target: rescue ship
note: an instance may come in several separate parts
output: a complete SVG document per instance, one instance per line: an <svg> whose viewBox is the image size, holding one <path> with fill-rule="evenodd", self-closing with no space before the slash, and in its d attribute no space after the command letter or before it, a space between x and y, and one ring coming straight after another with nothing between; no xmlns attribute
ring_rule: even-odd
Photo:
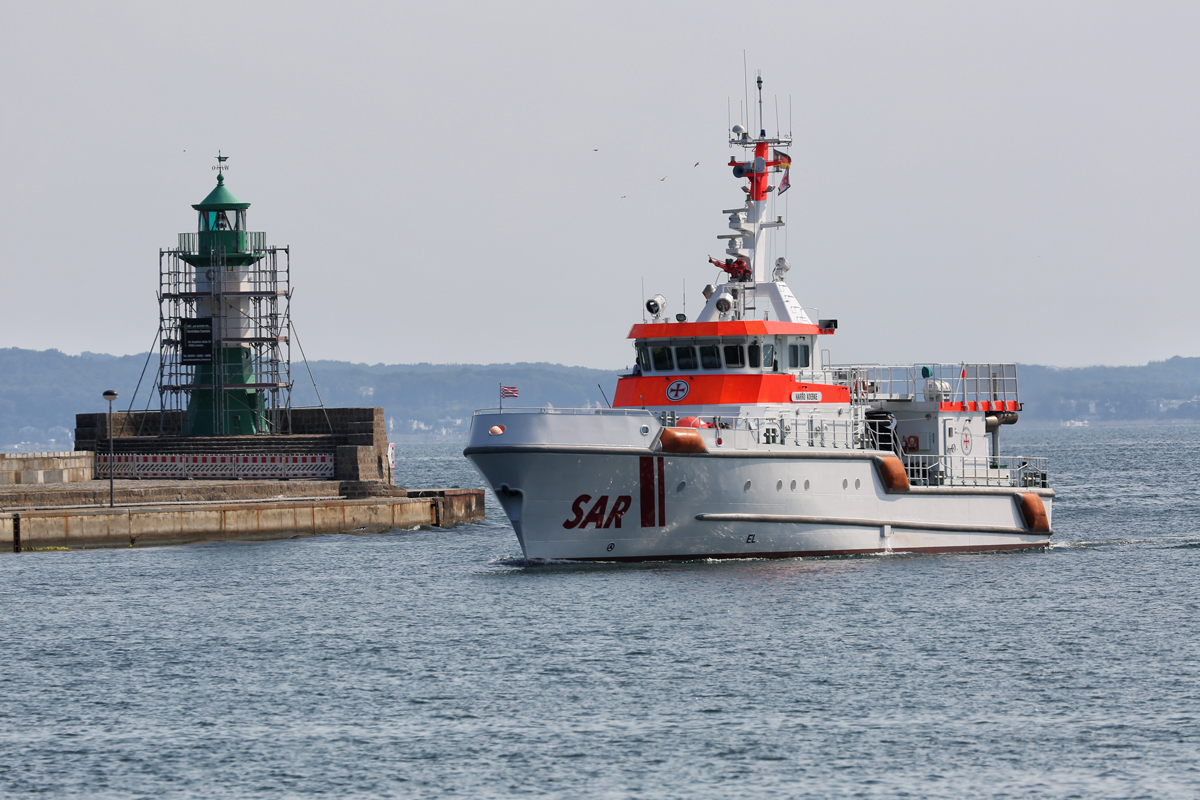
<svg viewBox="0 0 1200 800"><path fill-rule="evenodd" d="M658 294L645 303L649 317L631 327L637 364L618 380L611 408L506 408L475 411L465 454L493 489L528 559L627 561L822 556L899 552L975 552L1046 548L1050 543L1052 499L1046 459L1000 454L1000 428L1016 422L1021 408L1015 363L922 363L900 366L830 364L821 341L836 334L837 320L812 318L784 281L790 266L784 257L769 264L767 235L786 224L783 218L768 219L772 175L782 175L777 195L788 187L790 136L753 135L740 124L731 128L729 144L746 155L728 162L744 193L744 204L728 209L725 259L710 259L723 277L704 289L706 304L695 320L666 314L666 300Z"/></svg>

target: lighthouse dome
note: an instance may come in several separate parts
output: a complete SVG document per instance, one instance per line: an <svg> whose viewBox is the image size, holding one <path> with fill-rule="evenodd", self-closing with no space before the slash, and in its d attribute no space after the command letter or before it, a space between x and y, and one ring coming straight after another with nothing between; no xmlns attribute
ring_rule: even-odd
<svg viewBox="0 0 1200 800"><path fill-rule="evenodd" d="M217 185L204 199L201 203L192 206L195 210L203 211L246 210L251 204L240 202L224 184L223 174L219 173L217 177Z"/></svg>

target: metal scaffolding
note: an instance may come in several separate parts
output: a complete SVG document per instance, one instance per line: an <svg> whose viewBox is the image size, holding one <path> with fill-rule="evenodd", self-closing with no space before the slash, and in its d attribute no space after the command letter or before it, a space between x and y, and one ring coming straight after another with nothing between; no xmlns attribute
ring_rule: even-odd
<svg viewBox="0 0 1200 800"><path fill-rule="evenodd" d="M224 229L207 235L180 233L177 248L160 250L159 279L159 367L157 380L162 411L186 412L192 417L182 425L182 432L201 430L214 435L288 432L291 404L290 297L290 247L266 247L264 233Z"/></svg>

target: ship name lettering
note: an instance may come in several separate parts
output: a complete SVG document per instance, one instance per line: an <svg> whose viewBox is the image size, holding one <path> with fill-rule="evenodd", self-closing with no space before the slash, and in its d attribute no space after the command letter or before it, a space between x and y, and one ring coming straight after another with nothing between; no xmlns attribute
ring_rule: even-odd
<svg viewBox="0 0 1200 800"><path fill-rule="evenodd" d="M610 512L608 508L609 496L605 495L600 496L585 514L584 507L592 501L592 496L587 494L581 494L573 502L571 508L573 518L563 521L563 528L572 529L578 526L581 530L591 524L597 529L614 527L621 528L621 517L630 509L632 502L632 497L628 495L616 496Z"/></svg>

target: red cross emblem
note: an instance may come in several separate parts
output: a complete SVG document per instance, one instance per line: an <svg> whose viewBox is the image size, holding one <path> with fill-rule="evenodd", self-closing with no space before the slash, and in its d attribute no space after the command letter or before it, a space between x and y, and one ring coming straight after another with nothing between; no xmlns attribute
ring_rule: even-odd
<svg viewBox="0 0 1200 800"><path fill-rule="evenodd" d="M690 388L688 382L684 380L675 380L666 387L666 395L668 399L673 402L678 402L686 397Z"/></svg>

